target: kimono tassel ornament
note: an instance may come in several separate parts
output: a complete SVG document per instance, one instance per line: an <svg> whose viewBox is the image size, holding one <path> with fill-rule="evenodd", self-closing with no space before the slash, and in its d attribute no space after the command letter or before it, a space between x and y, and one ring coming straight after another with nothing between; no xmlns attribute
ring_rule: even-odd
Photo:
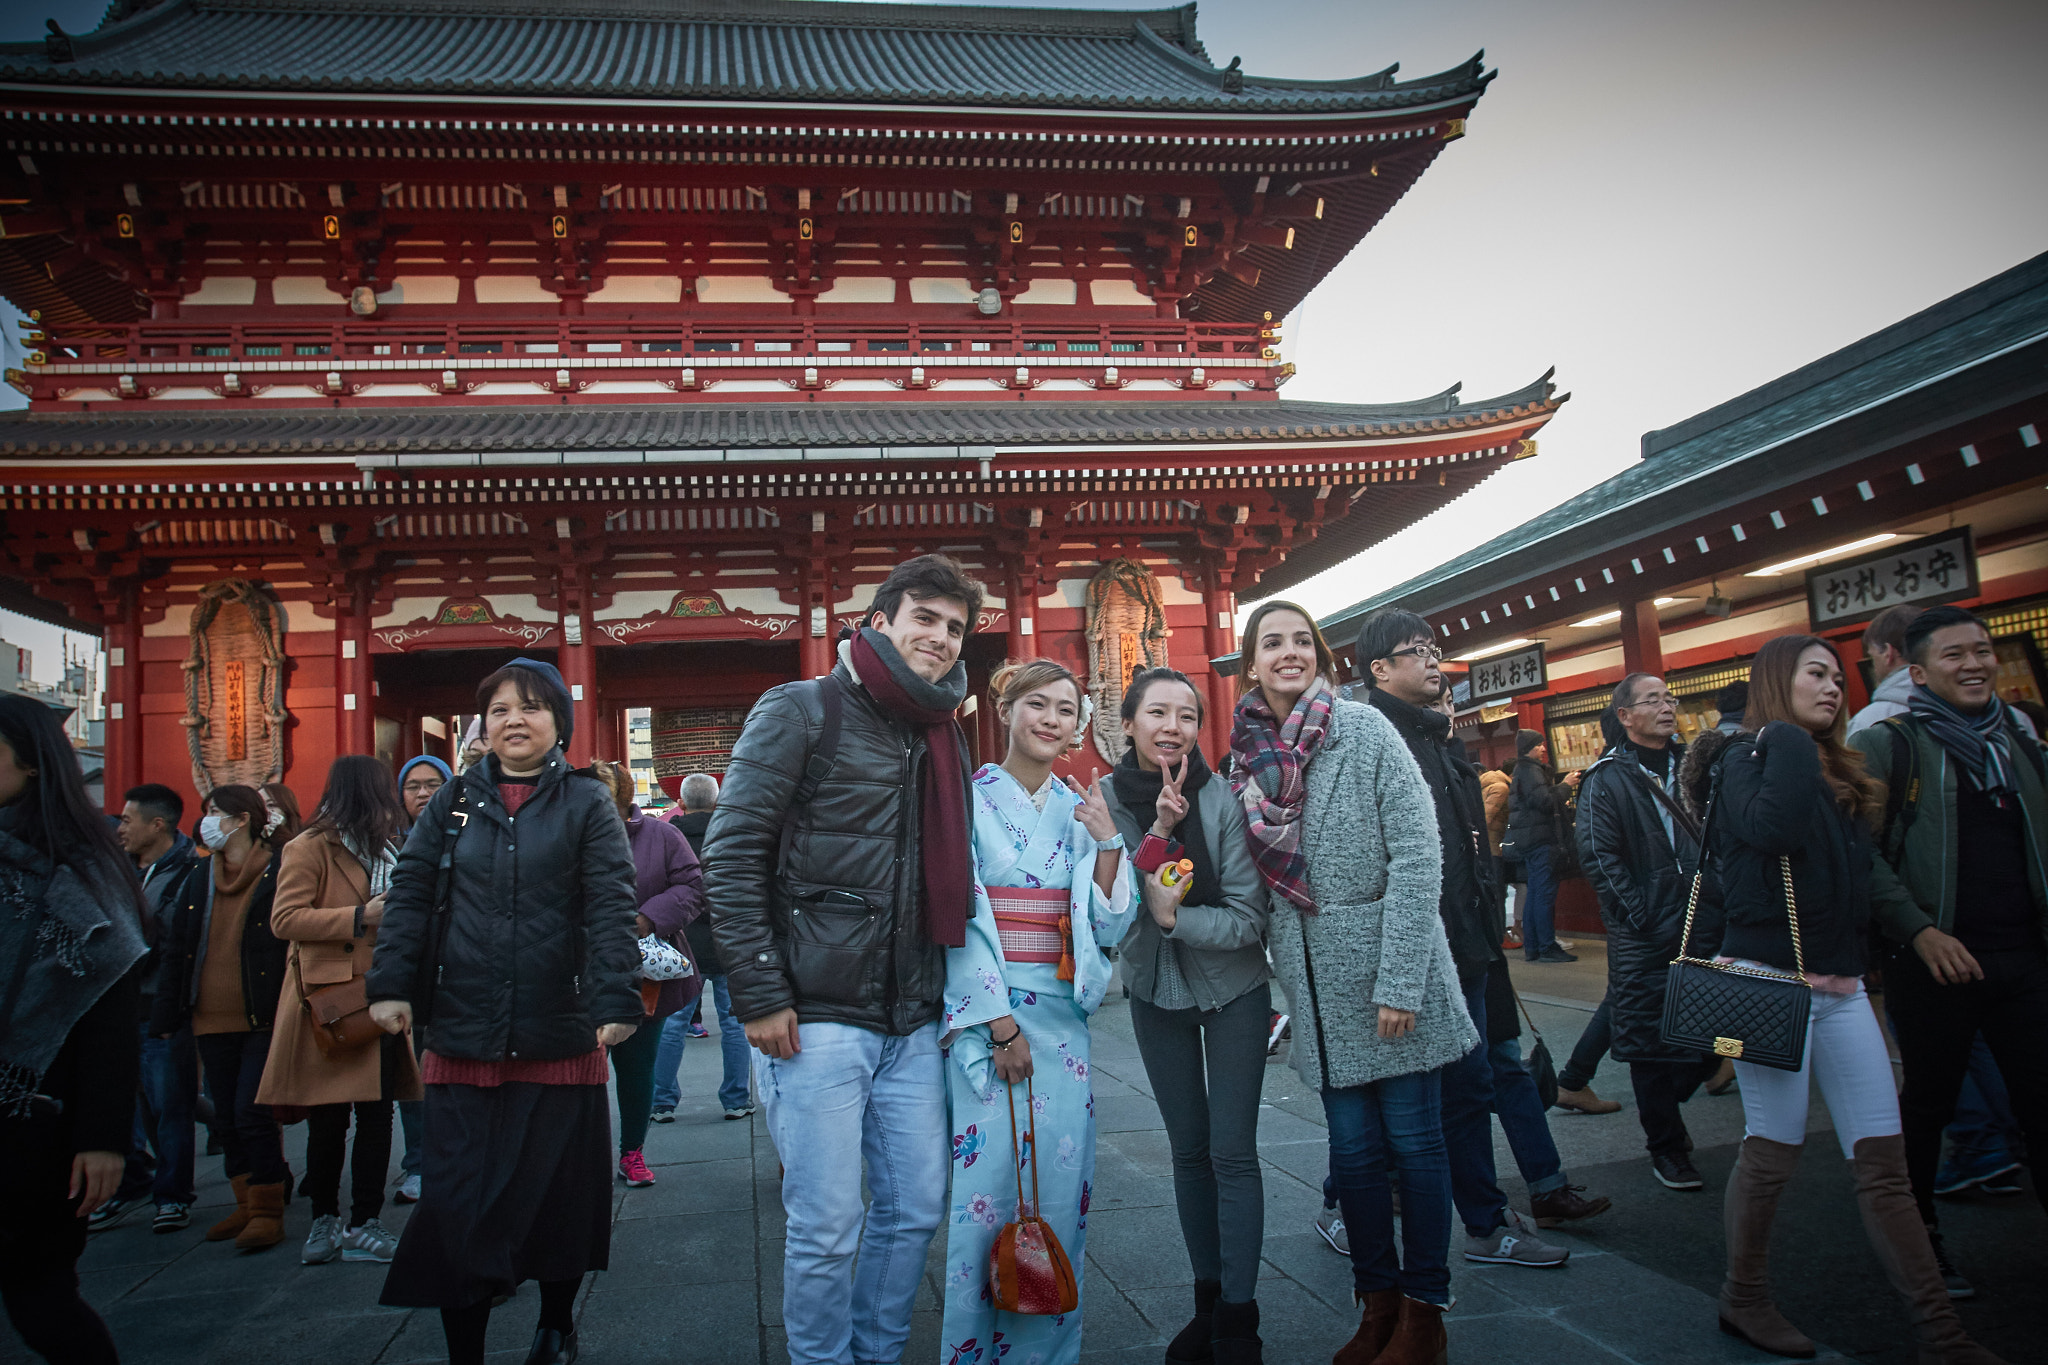
<svg viewBox="0 0 2048 1365"><path fill-rule="evenodd" d="M1059 928L1061 939L1061 954L1056 974L1057 979L1064 982L1072 982L1076 975L1076 963L1072 953L1072 920L1070 915L1062 915L1059 920Z"/></svg>

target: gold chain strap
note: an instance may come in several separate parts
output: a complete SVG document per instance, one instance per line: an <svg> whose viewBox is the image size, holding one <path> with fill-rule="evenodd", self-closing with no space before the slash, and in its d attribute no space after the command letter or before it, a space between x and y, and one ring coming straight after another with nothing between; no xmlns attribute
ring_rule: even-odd
<svg viewBox="0 0 2048 1365"><path fill-rule="evenodd" d="M1803 946L1797 912L1793 878L1788 856L1780 855L1779 861L1785 901L1795 961L1795 970L1802 979L1806 976L1803 961Z"/></svg>

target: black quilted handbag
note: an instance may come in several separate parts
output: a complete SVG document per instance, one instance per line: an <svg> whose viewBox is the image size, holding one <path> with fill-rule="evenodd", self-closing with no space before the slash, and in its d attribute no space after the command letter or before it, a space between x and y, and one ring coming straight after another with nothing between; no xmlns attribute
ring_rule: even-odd
<svg viewBox="0 0 2048 1365"><path fill-rule="evenodd" d="M1812 991L1804 975L1802 944L1789 859L1781 855L1779 861L1796 969L1793 975L1688 956L1690 937L1707 862L1713 810L1710 804L1700 839L1700 860L1691 886L1678 957L1671 962L1667 974L1660 1034L1665 1042L1678 1048L1706 1052L1780 1070L1798 1071L1804 1062Z"/></svg>

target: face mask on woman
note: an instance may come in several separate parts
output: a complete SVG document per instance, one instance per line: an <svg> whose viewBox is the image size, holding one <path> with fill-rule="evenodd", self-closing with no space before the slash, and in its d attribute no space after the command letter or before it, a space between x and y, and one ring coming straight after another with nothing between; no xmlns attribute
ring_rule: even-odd
<svg viewBox="0 0 2048 1365"><path fill-rule="evenodd" d="M210 814L203 817L199 826L199 838L210 850L218 852L224 849L232 833L223 826L227 817L217 814Z"/></svg>

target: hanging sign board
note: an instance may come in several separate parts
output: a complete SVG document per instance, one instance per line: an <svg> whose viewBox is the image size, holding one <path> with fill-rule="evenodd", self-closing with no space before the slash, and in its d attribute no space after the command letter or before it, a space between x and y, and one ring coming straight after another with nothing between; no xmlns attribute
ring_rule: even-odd
<svg viewBox="0 0 2048 1365"><path fill-rule="evenodd" d="M1807 571L1810 625L1816 631L1867 621L1891 606L1908 605L1923 607L1977 596L1979 585L1971 528L1964 526L1917 540L1885 546L1870 553Z"/></svg>
<svg viewBox="0 0 2048 1365"><path fill-rule="evenodd" d="M1547 685L1547 678L1543 644L1539 642L1516 650L1472 662L1468 678L1470 702L1541 690Z"/></svg>

